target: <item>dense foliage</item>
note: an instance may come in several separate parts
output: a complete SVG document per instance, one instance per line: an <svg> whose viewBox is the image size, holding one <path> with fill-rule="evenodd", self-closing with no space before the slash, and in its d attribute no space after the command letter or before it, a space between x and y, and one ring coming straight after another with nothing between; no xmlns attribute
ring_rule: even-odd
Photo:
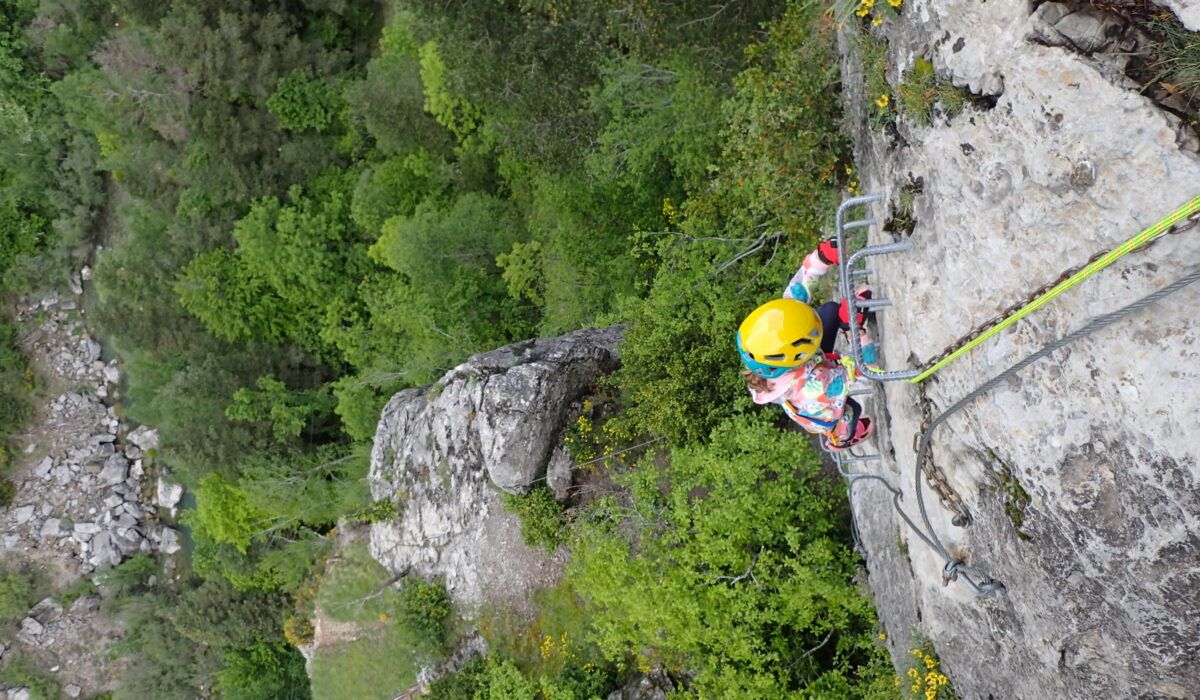
<svg viewBox="0 0 1200 700"><path fill-rule="evenodd" d="M837 494L820 482L807 447L752 413L728 345L741 313L776 290L817 236L848 172L847 140L840 134L833 22L823 3L794 0L631 2L624 0L393 0L385 6L341 0L0 1L0 285L17 292L68 279L93 243L106 246L96 263L97 306L91 315L125 358L128 415L161 430L160 454L198 498L183 518L194 538L193 571L175 586L149 586L154 563L135 558L108 577L130 630L120 697L308 697L296 644L312 635L301 618L321 605L356 604L355 623L386 624L374 652L316 660L316 693L332 688L331 666L371 665L377 653L395 653L404 678L416 669L412 638L429 639L428 654L443 654L453 616L444 588L415 581L376 596L378 571L321 593L330 533L339 521L387 517L395 504L370 502L363 484L367 449L382 403L396 389L428 382L469 355L514 340L617 320L629 323L623 367L608 387L626 408L603 438L615 442L660 438L671 448L628 467L602 465L614 496L564 512L545 491L513 503L537 545L571 547L575 561L569 593L524 632L493 634L494 657L436 685L435 697L578 699L606 694L634 668L662 667L687 689L710 696L768 696L797 690L818 698L866 694L878 672L870 609L852 586ZM0 399L28 380L5 325L0 328ZM0 430L23 420L21 403L1 401ZM504 647L534 631L534 648Z"/></svg>

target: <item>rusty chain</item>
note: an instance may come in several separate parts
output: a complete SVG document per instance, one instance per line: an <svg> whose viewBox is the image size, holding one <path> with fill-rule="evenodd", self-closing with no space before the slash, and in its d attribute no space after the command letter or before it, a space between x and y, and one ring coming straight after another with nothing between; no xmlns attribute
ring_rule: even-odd
<svg viewBox="0 0 1200 700"><path fill-rule="evenodd" d="M932 367L995 326L1001 323L1021 309L1074 275L1106 255L1109 251L1100 251L1084 262L1066 270L1056 279L1039 287L1023 299L1014 303L993 317L983 322L946 347L943 352L927 361L923 367ZM1188 230L1200 224L1200 210L1167 229L1165 235L1174 235ZM1163 237L1159 236L1132 252L1145 252Z"/></svg>
<svg viewBox="0 0 1200 700"><path fill-rule="evenodd" d="M1041 286L1021 300L1011 305L995 316L980 324L945 348L942 353L928 361L924 367L931 367L1000 323L1041 296L1104 256L1109 251L1100 251L1084 262L1066 270L1054 280ZM944 505L955 514L953 524L962 527L969 525L972 519L969 512L961 498L949 484L943 471L934 463L931 451L927 451L920 467L931 487ZM927 393L927 383L918 384L918 401L922 414L921 428L914 436L914 452L921 435L927 432L933 420L933 404ZM1165 231L1165 235L1176 235L1200 225L1200 210L1178 222ZM1163 237L1159 236L1132 252L1145 252Z"/></svg>

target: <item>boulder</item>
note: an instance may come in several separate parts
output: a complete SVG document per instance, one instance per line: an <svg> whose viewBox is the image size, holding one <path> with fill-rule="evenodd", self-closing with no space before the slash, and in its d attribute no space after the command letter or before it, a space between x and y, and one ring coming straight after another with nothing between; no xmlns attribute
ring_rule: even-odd
<svg viewBox="0 0 1200 700"><path fill-rule="evenodd" d="M83 536L88 539L101 532L103 528L98 524L90 522L80 522L73 525L73 531L76 536Z"/></svg>
<svg viewBox="0 0 1200 700"><path fill-rule="evenodd" d="M61 526L61 520L57 518L49 518L43 522L39 535L43 539L58 539L64 537L68 534Z"/></svg>
<svg viewBox="0 0 1200 700"><path fill-rule="evenodd" d="M444 576L454 600L471 608L491 599L524 606L532 589L553 583L561 571L561 561L524 547L516 518L502 509L496 488L521 494L543 475L571 413L570 406L590 391L599 375L614 370L619 360L616 348L623 332L620 327L579 331L554 339L523 342L476 356L447 373L432 387L405 390L394 396L383 411L375 437L368 480L374 499L403 499L403 513L397 521L373 525L371 533L372 554L394 573L410 570L425 576Z"/></svg>
<svg viewBox="0 0 1200 700"><path fill-rule="evenodd" d="M127 437L127 441L135 445L143 451L154 450L158 450L159 440L158 431L147 426L143 425L130 432Z"/></svg>
<svg viewBox="0 0 1200 700"><path fill-rule="evenodd" d="M169 555L174 554L182 548L179 532L172 528L163 526L159 534L159 550L163 553Z"/></svg>
<svg viewBox="0 0 1200 700"><path fill-rule="evenodd" d="M160 476L157 481L155 505L169 509L174 509L182 498L183 492L183 485L172 483Z"/></svg>
<svg viewBox="0 0 1200 700"><path fill-rule="evenodd" d="M34 515L36 511L36 506L29 505L14 508L12 511L13 520L18 524L23 524L29 521Z"/></svg>
<svg viewBox="0 0 1200 700"><path fill-rule="evenodd" d="M20 634L31 639L39 637L44 633L45 629L44 625L33 617L25 617L20 624Z"/></svg>
<svg viewBox="0 0 1200 700"><path fill-rule="evenodd" d="M111 534L102 531L91 540L91 555L88 559L89 563L98 568L118 565L121 560L121 553L114 544Z"/></svg>
<svg viewBox="0 0 1200 700"><path fill-rule="evenodd" d="M103 468L97 477L102 485L111 486L124 482L128 477L129 461L122 455L118 453L109 456L105 461Z"/></svg>

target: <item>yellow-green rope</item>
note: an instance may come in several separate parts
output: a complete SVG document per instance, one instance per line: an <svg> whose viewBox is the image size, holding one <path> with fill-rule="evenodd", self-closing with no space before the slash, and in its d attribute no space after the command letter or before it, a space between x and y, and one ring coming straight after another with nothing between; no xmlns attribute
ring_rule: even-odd
<svg viewBox="0 0 1200 700"><path fill-rule="evenodd" d="M1115 262L1127 254L1153 241L1165 233L1172 226L1200 210L1200 196L1197 196L1148 228L1113 249L1080 271L1030 302L1027 305L940 361L907 381L913 383L921 382L963 355L1014 323L1040 308L1062 293L1072 288L1085 279Z"/></svg>

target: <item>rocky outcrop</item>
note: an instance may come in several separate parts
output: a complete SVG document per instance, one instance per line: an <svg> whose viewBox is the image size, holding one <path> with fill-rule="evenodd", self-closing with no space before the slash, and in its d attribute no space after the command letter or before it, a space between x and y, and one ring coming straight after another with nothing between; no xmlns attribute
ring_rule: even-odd
<svg viewBox="0 0 1200 700"><path fill-rule="evenodd" d="M374 499L396 499L403 512L394 522L375 524L371 531L371 554L394 574L410 570L423 576L442 577L456 602L473 608L486 600L525 607L530 590L553 583L561 570L562 558L531 550L522 543L519 522L502 508L499 489L519 495L543 478L573 404L592 389L598 376L616 368L620 327L579 331L554 339L523 342L472 357L432 386L400 392L385 407L375 436L369 479ZM559 464L557 482L563 480Z"/></svg>
<svg viewBox="0 0 1200 700"><path fill-rule="evenodd" d="M980 601L962 584L941 585L941 561L893 515L888 494L870 483L856 487L854 505L868 552L871 585L897 659L905 659L912 629L933 639L958 692L965 698L1200 698L1200 424L1200 367L1197 363L1200 289L1194 288L1041 361L953 418L934 436L933 456L975 518L970 528L957 528L929 490L932 523L948 548L1002 580L1008 593ZM872 285L897 304L879 315L885 364L893 368L926 361L974 326L1091 255L1125 240L1200 192L1200 161L1192 151L1194 133L1124 80L1118 71L1125 57L1103 55L1104 43L1079 46L1096 38L1092 14L1064 22L1072 6L1031 11L1026 3L910 0L900 20L885 25L893 85L918 57L930 55L938 72L960 86L990 95L951 120L922 128L901 116L894 133L869 131L853 51L847 51L848 99L861 130L856 140L865 190L884 192L889 203L875 214L894 212L906 186L914 197L913 253L872 261ZM1165 239L1084 283L943 371L927 387L936 412L1041 346L1180 277L1200 264L1200 231ZM885 463L872 467L902 486L905 504L913 510L913 438L922 420L913 386L895 382L882 389L873 410L890 418L879 440ZM1074 44L1047 46L1050 27ZM891 241L893 236L874 229L872 242ZM1101 28L1100 35L1121 40L1121 32Z"/></svg>

